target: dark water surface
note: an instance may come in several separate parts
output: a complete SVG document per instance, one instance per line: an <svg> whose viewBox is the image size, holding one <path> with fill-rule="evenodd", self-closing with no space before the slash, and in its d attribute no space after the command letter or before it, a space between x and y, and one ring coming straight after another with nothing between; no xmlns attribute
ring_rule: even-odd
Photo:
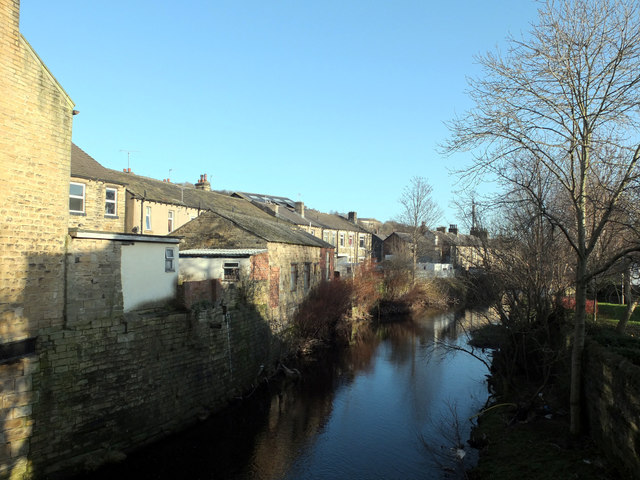
<svg viewBox="0 0 640 480"><path fill-rule="evenodd" d="M465 353L447 350L439 342L467 343L459 324L468 325L477 320L471 312L442 314L407 323L384 325L349 349L316 363L294 384L257 393L216 416L185 432L133 454L123 463L107 468L88 478L96 479L240 479L244 480L307 479L420 479L439 478L457 466L455 444L468 438L472 417L486 402L485 364ZM473 461L476 452L466 447L464 461ZM454 428L456 417L460 426Z"/></svg>

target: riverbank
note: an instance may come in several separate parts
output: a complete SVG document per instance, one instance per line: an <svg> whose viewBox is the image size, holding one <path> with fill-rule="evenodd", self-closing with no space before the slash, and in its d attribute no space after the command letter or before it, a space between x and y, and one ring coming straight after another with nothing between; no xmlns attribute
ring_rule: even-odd
<svg viewBox="0 0 640 480"><path fill-rule="evenodd" d="M625 473L622 467L608 460L601 447L593 439L586 436L575 438L570 435L568 409L562 395L540 395L532 408L523 408L523 399L535 397L539 386L530 384L520 379L517 395L507 393L495 396L492 405L479 415L477 425L474 429L470 441L480 452L478 465L467 474L469 478L475 480L499 480L519 477L535 480L553 478L607 479L637 478L631 473ZM601 311L597 324L591 324L589 329L595 341L606 342L607 350L618 348L621 353L626 352L631 360L637 356L640 324L630 324L626 336L615 336L614 329L620 309L607 308ZM500 328L494 325L477 333L477 341L486 346L500 344ZM494 371L492 384L501 384L494 377L499 373ZM562 391L561 384L550 391ZM635 349L629 346L635 342Z"/></svg>

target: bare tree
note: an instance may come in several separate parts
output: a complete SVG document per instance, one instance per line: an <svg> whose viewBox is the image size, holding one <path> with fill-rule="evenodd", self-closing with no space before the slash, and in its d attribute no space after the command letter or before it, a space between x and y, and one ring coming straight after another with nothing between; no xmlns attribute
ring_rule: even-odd
<svg viewBox="0 0 640 480"><path fill-rule="evenodd" d="M420 239L431 226L440 219L443 213L432 197L432 187L424 177L414 176L404 189L399 201L401 205L401 212L398 218L400 222L408 226L409 233L411 237L412 260L413 264L412 279L415 280L415 275Z"/></svg>
<svg viewBox="0 0 640 480"><path fill-rule="evenodd" d="M640 92L640 31L639 6L635 0L550 0L539 10L539 18L528 37L507 39L509 47L506 53L489 53L478 58L485 76L470 80L470 94L475 106L468 114L451 122L452 135L445 147L446 152L469 151L474 152L474 163L463 174L467 180L478 180L487 174L502 184L501 201L509 200L511 193L518 191L518 201L524 200L536 206L545 220L557 231L561 232L574 253L573 269L575 276L576 305L571 364L571 431L576 435L580 430L580 381L585 332L587 282L596 275L605 271L619 259L640 247L636 226L637 216L621 210L631 205L626 199L638 185L640 148L638 144ZM618 248L608 251L595 262L593 254L606 231L614 227L623 240Z"/></svg>

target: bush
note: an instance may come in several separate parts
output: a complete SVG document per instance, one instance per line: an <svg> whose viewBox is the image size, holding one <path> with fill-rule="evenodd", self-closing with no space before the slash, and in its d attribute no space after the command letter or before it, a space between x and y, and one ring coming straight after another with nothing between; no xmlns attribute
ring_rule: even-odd
<svg viewBox="0 0 640 480"><path fill-rule="evenodd" d="M322 282L311 292L300 306L294 320L294 327L298 336L304 339L315 339L325 341L334 341L338 325L350 312L353 290L352 282L336 279L329 282Z"/></svg>

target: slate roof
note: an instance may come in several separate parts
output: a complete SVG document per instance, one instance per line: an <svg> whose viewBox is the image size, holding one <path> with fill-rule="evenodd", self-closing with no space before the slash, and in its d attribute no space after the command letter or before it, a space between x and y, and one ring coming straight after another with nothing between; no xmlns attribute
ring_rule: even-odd
<svg viewBox="0 0 640 480"><path fill-rule="evenodd" d="M306 207L305 212L305 217L318 223L325 228L336 230L351 231L370 234L367 230L339 215L335 214L329 214L317 211Z"/></svg>
<svg viewBox="0 0 640 480"><path fill-rule="evenodd" d="M295 204L295 201L289 198L264 194L253 193L243 192L235 192L231 195L236 195L247 200L251 201L255 201L261 203L272 204L294 208Z"/></svg>
<svg viewBox="0 0 640 480"><path fill-rule="evenodd" d="M246 200L215 192L192 188L137 175L133 173L127 173L105 168L78 147L73 144L71 162L71 175L117 183L126 185L127 192L135 197L149 201L209 210L231 221L239 227L268 242L273 242L330 248L334 247L314 236L291 226L289 222L275 218ZM206 231L207 226L198 225Z"/></svg>
<svg viewBox="0 0 640 480"><path fill-rule="evenodd" d="M178 253L180 257L236 257L240 258L247 257L267 252L267 249L248 249L196 249L182 250Z"/></svg>
<svg viewBox="0 0 640 480"><path fill-rule="evenodd" d="M105 168L94 159L72 142L71 151L71 177L83 178L93 180L106 180L112 177L110 170ZM109 180L113 183L124 185L122 181Z"/></svg>

